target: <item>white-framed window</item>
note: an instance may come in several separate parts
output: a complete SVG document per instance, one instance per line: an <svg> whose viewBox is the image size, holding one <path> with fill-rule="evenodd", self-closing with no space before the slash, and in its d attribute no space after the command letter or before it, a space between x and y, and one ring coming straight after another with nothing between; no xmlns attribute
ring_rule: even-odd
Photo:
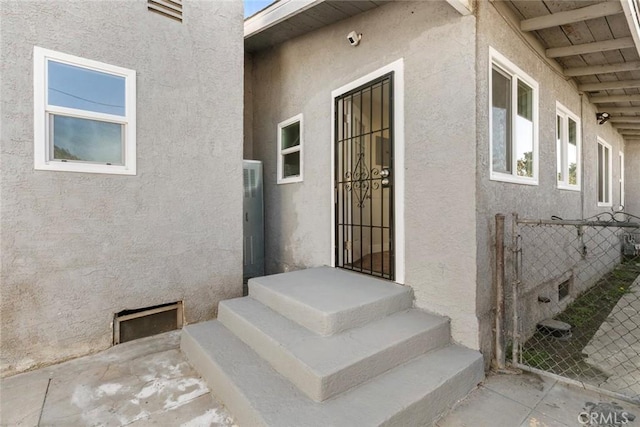
<svg viewBox="0 0 640 427"><path fill-rule="evenodd" d="M597 168L597 205L604 207L612 207L612 147L602 139L598 137Z"/></svg>
<svg viewBox="0 0 640 427"><path fill-rule="evenodd" d="M41 170L136 175L136 76L135 71L35 46L34 51L34 168Z"/></svg>
<svg viewBox="0 0 640 427"><path fill-rule="evenodd" d="M569 190L580 191L581 187L580 179L581 173L581 140L580 119L574 114L561 104L557 102L556 119L557 159L557 182L558 188Z"/></svg>
<svg viewBox="0 0 640 427"><path fill-rule="evenodd" d="M620 207L624 209L625 203L625 182L624 178L625 174L624 159L624 154L621 150L619 153L620 173L619 185L620 197Z"/></svg>
<svg viewBox="0 0 640 427"><path fill-rule="evenodd" d="M300 114L278 124L277 145L277 183L280 184L299 182L303 181L303 116Z"/></svg>
<svg viewBox="0 0 640 427"><path fill-rule="evenodd" d="M533 185L538 185L538 83L514 64L492 48L490 48L490 74L489 79L490 97L490 179L494 180Z"/></svg>

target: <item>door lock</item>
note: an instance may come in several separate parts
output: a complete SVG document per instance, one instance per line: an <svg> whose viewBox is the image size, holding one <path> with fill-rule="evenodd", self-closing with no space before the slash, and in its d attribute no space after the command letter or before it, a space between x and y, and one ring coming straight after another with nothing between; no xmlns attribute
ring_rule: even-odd
<svg viewBox="0 0 640 427"><path fill-rule="evenodd" d="M380 173L381 177L384 178L388 177L390 174L390 173L389 169L382 169L382 171Z"/></svg>

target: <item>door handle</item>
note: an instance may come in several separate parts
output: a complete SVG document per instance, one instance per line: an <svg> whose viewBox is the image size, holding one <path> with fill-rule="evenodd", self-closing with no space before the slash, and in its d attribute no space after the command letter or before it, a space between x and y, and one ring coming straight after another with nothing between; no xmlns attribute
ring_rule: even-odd
<svg viewBox="0 0 640 427"><path fill-rule="evenodd" d="M382 171L380 173L381 177L384 178L388 177L390 174L390 173L389 169L382 169Z"/></svg>

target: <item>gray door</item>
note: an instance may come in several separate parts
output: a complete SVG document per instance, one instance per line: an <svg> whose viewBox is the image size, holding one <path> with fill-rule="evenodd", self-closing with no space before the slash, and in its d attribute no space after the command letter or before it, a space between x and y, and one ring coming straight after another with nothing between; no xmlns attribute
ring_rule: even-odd
<svg viewBox="0 0 640 427"><path fill-rule="evenodd" d="M393 72L335 98L335 213L335 264L339 267L394 280L395 276L393 187Z"/></svg>

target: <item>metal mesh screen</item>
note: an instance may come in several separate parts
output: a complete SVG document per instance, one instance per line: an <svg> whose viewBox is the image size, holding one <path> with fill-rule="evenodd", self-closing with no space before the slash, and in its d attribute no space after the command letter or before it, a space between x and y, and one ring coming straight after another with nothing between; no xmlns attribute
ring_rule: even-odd
<svg viewBox="0 0 640 427"><path fill-rule="evenodd" d="M506 288L507 330L511 336L512 354L520 367L537 369L616 393L632 399L640 399L640 219L624 213L611 213L580 221L514 219L515 244L511 258L513 286Z"/></svg>

